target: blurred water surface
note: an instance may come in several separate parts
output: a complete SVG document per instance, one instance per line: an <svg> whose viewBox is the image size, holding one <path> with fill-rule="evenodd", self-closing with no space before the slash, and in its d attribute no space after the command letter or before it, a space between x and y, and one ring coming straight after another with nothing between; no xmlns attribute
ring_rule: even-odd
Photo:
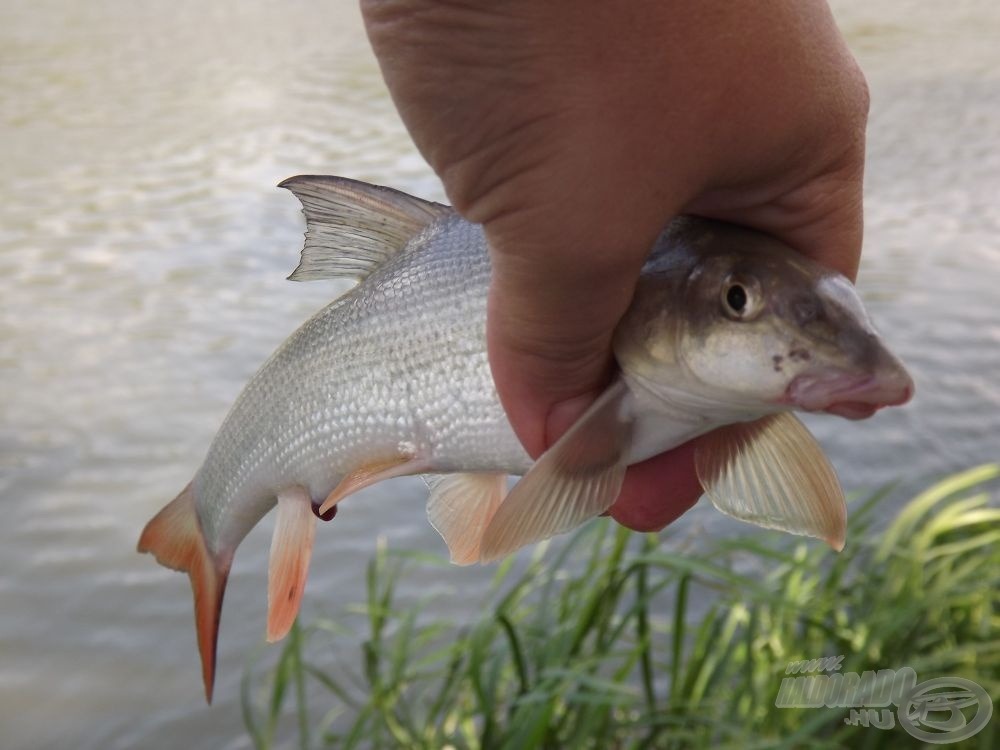
<svg viewBox="0 0 1000 750"><path fill-rule="evenodd" d="M187 581L133 552L141 525L188 481L240 386L278 343L343 287L283 281L296 262L303 224L293 197L272 187L287 175L308 172L344 174L441 200L440 186L412 148L385 92L353 2L92 0L87 2L0 2L0 577L0 743L5 748L247 748L237 704L243 658L262 638L268 523L253 532L237 556L223 620L216 705L202 706ZM902 478L910 482L1000 456L1000 44L1000 6L990 0L958 0L946 5L900 0L876 4L839 0L834 8L871 81L873 100L868 178L866 251L859 284L874 317L916 376L918 400L863 423L810 420L850 490ZM362 597L361 574L380 532L396 547L443 550L423 516L424 491L418 482L404 480L375 488L345 505L335 524L320 530L304 612L333 612ZM490 571L452 568L417 585L457 592L441 601L459 618L475 615L475 593ZM686 521L728 534L735 526L699 506Z"/></svg>

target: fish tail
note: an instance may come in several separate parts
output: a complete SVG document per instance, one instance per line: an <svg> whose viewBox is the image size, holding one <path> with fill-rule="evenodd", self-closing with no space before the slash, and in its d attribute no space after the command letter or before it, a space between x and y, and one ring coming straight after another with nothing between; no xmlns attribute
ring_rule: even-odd
<svg viewBox="0 0 1000 750"><path fill-rule="evenodd" d="M196 627L206 699L211 704L213 690L217 639L222 602L230 565L230 560L220 560L209 551L196 512L194 492L190 483L176 498L162 509L145 527L138 542L138 552L151 552L160 564L172 569L188 573L193 591Z"/></svg>

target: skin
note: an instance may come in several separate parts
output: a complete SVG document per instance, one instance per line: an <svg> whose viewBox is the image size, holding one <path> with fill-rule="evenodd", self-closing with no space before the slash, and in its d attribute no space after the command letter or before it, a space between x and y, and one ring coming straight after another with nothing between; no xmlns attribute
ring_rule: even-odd
<svg viewBox="0 0 1000 750"><path fill-rule="evenodd" d="M451 202L465 218L484 225L494 265L487 330L491 366L501 400L517 434L530 454L537 456L561 434L604 387L612 373L611 336L632 298L640 267L655 237L674 215L692 213L750 226L770 233L819 262L855 278L863 233L861 201L868 94L864 79L823 0L604 0L361 0L369 37L396 105L419 150L441 178ZM630 468L612 516L638 531L662 528L689 508L701 493L693 468L692 443Z"/></svg>

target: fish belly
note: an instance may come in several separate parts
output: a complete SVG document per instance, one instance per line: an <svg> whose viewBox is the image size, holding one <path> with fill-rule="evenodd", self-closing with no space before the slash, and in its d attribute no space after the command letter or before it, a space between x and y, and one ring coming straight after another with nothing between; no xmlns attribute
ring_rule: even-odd
<svg viewBox="0 0 1000 750"><path fill-rule="evenodd" d="M432 472L488 471L523 474L531 462L511 429L492 383L484 337L490 265L480 228L457 221L447 222L428 238L419 252L404 252L381 267L351 291L316 314L285 341L247 385L224 422L193 485L198 513L207 542L214 551L231 550L274 504L277 493L290 485L304 485L315 500L322 500L346 474L362 466L403 456L420 457Z"/></svg>

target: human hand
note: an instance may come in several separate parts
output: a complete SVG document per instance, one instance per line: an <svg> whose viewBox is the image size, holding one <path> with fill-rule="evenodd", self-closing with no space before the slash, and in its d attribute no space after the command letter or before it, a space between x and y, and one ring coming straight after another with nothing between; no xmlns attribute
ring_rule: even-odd
<svg viewBox="0 0 1000 750"><path fill-rule="evenodd" d="M750 4L723 0L495 0L361 0L367 30L392 96L418 148L441 178L451 202L466 219L483 224L491 249L493 275L488 314L488 344L494 380L512 425L530 454L537 456L565 430L603 388L612 370L611 334L629 304L644 259L661 229L678 213L692 213L754 227L771 234L814 259L853 278L859 261L862 227L861 197L868 98L865 82L823 0L759 0ZM691 443L630 468L612 515L624 525L640 530L661 528L689 508L699 496Z"/></svg>

